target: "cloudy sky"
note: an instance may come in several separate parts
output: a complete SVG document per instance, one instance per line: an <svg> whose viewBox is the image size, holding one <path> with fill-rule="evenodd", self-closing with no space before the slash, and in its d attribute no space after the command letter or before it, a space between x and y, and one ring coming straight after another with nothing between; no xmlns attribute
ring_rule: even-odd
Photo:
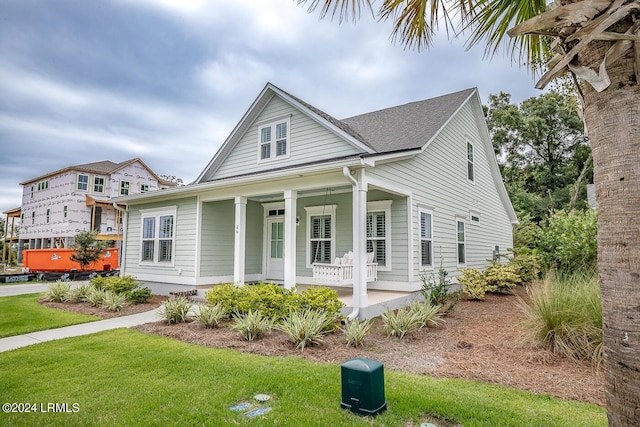
<svg viewBox="0 0 640 427"><path fill-rule="evenodd" d="M429 51L418 53L393 44L389 38L391 23L380 23L365 13L356 25L321 19L292 0L6 0L0 1L0 212L21 205L21 182L67 166L103 160L118 162L139 156L158 174L174 175L188 182L195 179L268 81L338 118L342 118L477 86L485 103L488 95L502 91L510 93L514 102L539 94L530 73L505 55L483 60L483 46L465 51L465 38L449 41L443 34Z"/></svg>

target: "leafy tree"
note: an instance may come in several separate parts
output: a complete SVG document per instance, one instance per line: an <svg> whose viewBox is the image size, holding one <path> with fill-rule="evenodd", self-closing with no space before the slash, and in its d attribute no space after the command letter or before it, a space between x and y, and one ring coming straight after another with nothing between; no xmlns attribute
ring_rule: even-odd
<svg viewBox="0 0 640 427"><path fill-rule="evenodd" d="M505 35L512 37L507 43L512 55L535 70L546 70L535 87L542 88L557 78L569 73L578 83L583 113L593 151L594 179L599 207L598 258L599 279L602 294L604 358L608 418L611 426L640 426L640 404L637 397L640 386L640 333L638 311L640 295L637 279L640 274L640 227L635 226L640 205L640 152L637 141L640 136L638 105L640 97L640 50L638 38L640 22L640 0L587 1L575 0L554 1L549 8L544 0L519 1L507 0L462 0L445 2L441 0L383 0L377 13L382 20L394 20L392 38L407 46L420 49L429 46L440 24L450 30L459 17L465 29L471 32L470 43L486 42L487 53L495 53L502 44ZM339 14L340 19L358 17L363 7L375 13L370 0L297 0L301 4L309 3L311 12L321 5L322 16Z"/></svg>
<svg viewBox="0 0 640 427"><path fill-rule="evenodd" d="M107 246L107 241L97 240L98 231L85 231L79 233L74 236L75 241L74 246L74 252L70 257L72 261L78 262L81 266L81 270L85 271L88 266L98 260L99 260Z"/></svg>
<svg viewBox="0 0 640 427"><path fill-rule="evenodd" d="M487 122L494 147L501 165L501 172L515 208L519 216L529 215L538 222L546 218L551 210L568 208L572 201L575 183L581 178L576 199L572 204L582 208L586 207L586 183L592 181L592 170L590 160L591 150L583 130L583 123L579 115L575 99L556 91L552 91L539 96L527 99L519 105L515 105L510 102L510 95L503 92L489 97L489 106L486 110Z"/></svg>

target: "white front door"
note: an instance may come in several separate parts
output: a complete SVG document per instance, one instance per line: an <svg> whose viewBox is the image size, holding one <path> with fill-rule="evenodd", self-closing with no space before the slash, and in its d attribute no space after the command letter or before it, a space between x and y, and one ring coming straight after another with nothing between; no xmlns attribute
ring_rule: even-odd
<svg viewBox="0 0 640 427"><path fill-rule="evenodd" d="M267 218L267 242L266 255L267 259L266 266L266 279L280 281L284 280L284 220L281 216L277 218Z"/></svg>

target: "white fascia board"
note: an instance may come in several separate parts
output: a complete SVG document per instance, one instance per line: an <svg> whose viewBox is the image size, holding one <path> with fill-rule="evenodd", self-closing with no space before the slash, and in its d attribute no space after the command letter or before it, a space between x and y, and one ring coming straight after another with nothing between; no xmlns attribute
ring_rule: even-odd
<svg viewBox="0 0 640 427"><path fill-rule="evenodd" d="M172 200L179 198L194 197L206 191L232 186L244 185L253 183L279 179L290 177L295 180L300 174L309 174L327 172L332 170L341 171L343 167L353 167L361 165L361 159L357 157L311 165L249 175L248 176L232 177L214 181L162 190L122 197L112 198L111 201L116 203L129 204L136 202L146 203L151 201Z"/></svg>
<svg viewBox="0 0 640 427"><path fill-rule="evenodd" d="M359 149L371 154L376 152L372 148L364 144L313 111L277 88L271 85L271 89L287 102L298 109L305 112L305 114L324 127L328 129L342 138Z"/></svg>
<svg viewBox="0 0 640 427"><path fill-rule="evenodd" d="M468 103L471 98L476 97L478 101L480 100L477 88L475 88L466 99L462 102L460 104L457 109L453 112L445 122L434 134L422 147L421 150L424 151L439 135L443 129L447 127L454 117L456 117L462 108Z"/></svg>

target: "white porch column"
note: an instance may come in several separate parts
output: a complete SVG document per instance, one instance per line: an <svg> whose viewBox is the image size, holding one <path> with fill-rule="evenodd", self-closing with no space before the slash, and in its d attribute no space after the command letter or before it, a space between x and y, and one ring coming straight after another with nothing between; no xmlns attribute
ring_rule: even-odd
<svg viewBox="0 0 640 427"><path fill-rule="evenodd" d="M245 278L245 253L246 231L246 209L247 199L243 196L235 196L235 222L234 245L234 283L238 286L243 286Z"/></svg>
<svg viewBox="0 0 640 427"><path fill-rule="evenodd" d="M357 248L354 258L358 260L356 268L360 271L358 276L360 293L359 302L361 308L368 307L367 272L367 254L366 245L367 239L366 230L367 208L367 199L368 185L365 179L365 170L361 169L358 175L359 184L358 187L358 241L353 243ZM360 313L361 320L363 313Z"/></svg>
<svg viewBox="0 0 640 427"><path fill-rule="evenodd" d="M287 190L284 192L285 206L284 236L284 284L285 288L290 289L294 287L296 283L296 235L297 201L297 191L293 190Z"/></svg>

